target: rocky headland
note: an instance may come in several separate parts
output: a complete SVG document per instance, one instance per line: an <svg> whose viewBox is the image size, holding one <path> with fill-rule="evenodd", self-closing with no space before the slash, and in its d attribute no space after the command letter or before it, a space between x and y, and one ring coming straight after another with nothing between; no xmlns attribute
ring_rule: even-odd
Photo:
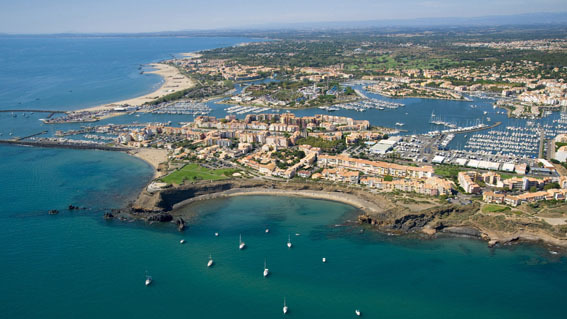
<svg viewBox="0 0 567 319"><path fill-rule="evenodd" d="M120 211L118 216L145 220L149 222L163 221L176 223L178 227L181 219L185 228L185 220L190 218L191 204L200 201L227 197L252 195L295 196L335 201L348 204L359 209L358 223L382 232L401 234L416 234L422 237L429 238L446 235L472 237L487 241L489 246L502 245L520 241L541 242L556 246L567 247L567 234L563 228L530 219L482 213L479 202L473 202L467 205L449 203L438 198L426 197L417 200L410 194L390 194L372 193L359 188L311 182L283 182L260 179L236 179L219 181L201 181L151 192L144 190L128 208Z"/></svg>

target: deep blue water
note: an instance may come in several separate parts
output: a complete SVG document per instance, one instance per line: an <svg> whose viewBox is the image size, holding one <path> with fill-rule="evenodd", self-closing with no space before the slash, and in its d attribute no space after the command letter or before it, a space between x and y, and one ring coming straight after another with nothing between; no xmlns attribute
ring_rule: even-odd
<svg viewBox="0 0 567 319"><path fill-rule="evenodd" d="M254 40L242 38L133 38L10 38L0 37L0 101L0 109L44 109L69 110L121 100L149 93L161 85L161 78L153 74L140 74L139 66L170 58L177 54L233 45Z"/></svg>
<svg viewBox="0 0 567 319"><path fill-rule="evenodd" d="M7 318L154 318L158 317L223 318L280 318L283 298L287 298L291 318L354 318L354 309L359 308L369 318L563 318L567 281L567 261L538 246L523 245L489 250L484 242L455 238L426 241L384 236L368 231L361 234L356 226L338 226L358 213L348 205L326 201L283 197L252 196L204 202L187 208L197 214L183 235L170 225L149 225L139 222L106 221L101 217L106 209L121 207L134 198L151 177L153 171L146 163L122 153L0 146L0 315ZM154 76L139 74L138 66L178 53L240 43L246 39L200 38L129 39L0 39L0 108L72 109L131 97L151 91L161 81ZM447 113L448 120L478 116L478 111L468 111L467 103L409 99L407 107L392 111L351 112L354 118L368 118L376 125L385 125L402 117L417 114L415 119L401 120L409 125L415 123L417 130L428 129L416 119L429 118L431 111ZM22 136L47 129L51 132L62 127L40 125L39 114L16 115L0 113L0 139L10 132ZM172 120L177 123L192 120L189 116L143 115L114 118L105 121L117 123ZM244 236L249 248L241 252L237 249L239 233ZM261 274L265 258L273 275L265 280ZM154 278L152 287L144 287L144 274L147 269ZM65 209L70 204L84 206L89 209L70 212ZM205 268L210 253L217 264L211 269ZM284 246L289 233L295 245L291 250ZM214 114L222 115L224 106L216 104ZM49 209L60 209L60 215L47 215ZM300 110L299 115L313 114L316 110ZM181 238L188 240L184 246L178 243ZM339 115L350 115L348 111L338 111ZM490 111L490 105L484 104L480 107Z"/></svg>

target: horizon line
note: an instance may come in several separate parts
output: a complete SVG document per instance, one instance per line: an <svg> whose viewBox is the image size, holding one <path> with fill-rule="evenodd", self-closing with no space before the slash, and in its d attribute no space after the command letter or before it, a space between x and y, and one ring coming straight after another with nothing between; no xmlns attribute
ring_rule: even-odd
<svg viewBox="0 0 567 319"><path fill-rule="evenodd" d="M73 31L50 33L18 33L0 32L0 36L60 36L69 35L78 36L82 35L87 36L148 35L158 35L164 33L184 33L215 32L219 33L224 32L265 32L298 31L306 29L311 29L311 31L321 31L325 30L334 31L353 29L360 30L374 28L402 28L453 27L473 27L490 26L495 27L510 26L567 25L567 11L562 11L558 12L541 12L525 13L505 15L489 15L469 17L460 17L456 16L444 17L429 17L398 19L358 20L308 21L298 22L286 22L270 24L245 25L215 28L170 30L134 32L122 32L118 31L106 32L77 32ZM564 21L550 22L541 21L514 23L483 23L479 21L475 23L473 20L508 17L537 16L539 15L549 15L560 16L565 15ZM460 23L452 22L448 21L442 22L444 20L456 20L454 19L464 20ZM405 22L422 22L422 24L402 24ZM373 22L377 25L355 26L355 24L372 24ZM438 20L438 24L433 22Z"/></svg>

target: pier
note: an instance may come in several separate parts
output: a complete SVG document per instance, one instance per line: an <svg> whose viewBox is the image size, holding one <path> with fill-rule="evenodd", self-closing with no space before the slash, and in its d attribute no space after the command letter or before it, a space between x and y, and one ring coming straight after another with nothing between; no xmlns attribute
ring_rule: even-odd
<svg viewBox="0 0 567 319"><path fill-rule="evenodd" d="M15 113L32 113L30 112L39 113L67 113L66 111L54 110L44 110L24 109L18 109L6 110L0 109L0 113L12 112Z"/></svg>
<svg viewBox="0 0 567 319"><path fill-rule="evenodd" d="M448 130L443 130L442 133L461 134L473 132L481 131L494 128L502 124L503 123L499 121L489 126L476 126L471 128L467 128L459 129L460 128Z"/></svg>
<svg viewBox="0 0 567 319"><path fill-rule="evenodd" d="M66 142L48 141L44 140L38 141L7 140L6 140L0 140L0 144L12 145L29 146L34 147L53 148L76 149L89 149L111 151L128 151L132 148L124 147L119 147L100 144L90 143Z"/></svg>
<svg viewBox="0 0 567 319"><path fill-rule="evenodd" d="M48 131L46 130L44 131L30 135L23 137L18 137L13 140L19 141L30 138L41 135L48 133Z"/></svg>

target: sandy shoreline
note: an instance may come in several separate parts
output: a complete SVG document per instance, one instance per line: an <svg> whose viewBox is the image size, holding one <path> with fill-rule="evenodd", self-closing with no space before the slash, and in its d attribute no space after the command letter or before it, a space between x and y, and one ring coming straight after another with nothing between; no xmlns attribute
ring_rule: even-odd
<svg viewBox="0 0 567 319"><path fill-rule="evenodd" d="M339 202L349 205L366 212L376 213L375 205L365 200L350 194L335 192L308 190L290 190L278 189L256 188L235 188L229 190L206 195L202 195L188 199L174 205L173 210L178 210L195 202L220 198L243 196L263 195L276 196L287 196L317 199Z"/></svg>
<svg viewBox="0 0 567 319"><path fill-rule="evenodd" d="M154 63L149 65L156 69L145 73L156 74L162 77L164 82L158 89L145 95L129 99L109 103L87 108L76 110L77 112L88 111L92 112L104 110L111 110L115 107L126 104L131 105L140 105L172 93L190 88L195 86L195 82L181 73L176 67L167 64L159 63Z"/></svg>
<svg viewBox="0 0 567 319"><path fill-rule="evenodd" d="M142 148L137 148L139 149L134 149L127 152L129 155L134 156L146 162L152 166L154 172L153 179L163 176L165 172L158 170L160 164L166 162L168 159L167 155L168 151L164 149Z"/></svg>

